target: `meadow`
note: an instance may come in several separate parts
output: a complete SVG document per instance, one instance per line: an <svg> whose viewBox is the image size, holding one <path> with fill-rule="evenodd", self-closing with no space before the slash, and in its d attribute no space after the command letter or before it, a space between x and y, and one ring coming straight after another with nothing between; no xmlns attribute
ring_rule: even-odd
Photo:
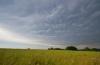
<svg viewBox="0 0 100 65"><path fill-rule="evenodd" d="M88 51L75 51L59 50L36 50L20 49L0 49L0 65L100 65L100 52Z"/></svg>

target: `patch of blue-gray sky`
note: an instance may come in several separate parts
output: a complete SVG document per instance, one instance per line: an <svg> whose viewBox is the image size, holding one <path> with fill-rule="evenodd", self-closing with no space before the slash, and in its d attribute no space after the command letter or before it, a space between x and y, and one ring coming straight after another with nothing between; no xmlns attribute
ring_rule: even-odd
<svg viewBox="0 0 100 65"><path fill-rule="evenodd" d="M44 43L56 45L62 45L60 46L67 45L74 45L83 46L81 45L89 46L94 47L92 46L99 47L100 47L100 0L0 0L0 25L8 28L10 31L15 32L19 34L23 35L30 38L35 38L44 39L46 40Z"/></svg>

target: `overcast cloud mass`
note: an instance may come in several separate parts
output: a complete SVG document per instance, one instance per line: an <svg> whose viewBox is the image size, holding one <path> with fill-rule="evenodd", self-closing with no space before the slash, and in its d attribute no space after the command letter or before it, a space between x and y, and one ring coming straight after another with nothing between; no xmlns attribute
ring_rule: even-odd
<svg viewBox="0 0 100 65"><path fill-rule="evenodd" d="M92 47L96 47L100 48L100 0L0 0L0 47L5 48L29 48L27 47L34 48L40 48L57 47L63 47L69 45L74 45L79 47L83 47L87 46Z"/></svg>

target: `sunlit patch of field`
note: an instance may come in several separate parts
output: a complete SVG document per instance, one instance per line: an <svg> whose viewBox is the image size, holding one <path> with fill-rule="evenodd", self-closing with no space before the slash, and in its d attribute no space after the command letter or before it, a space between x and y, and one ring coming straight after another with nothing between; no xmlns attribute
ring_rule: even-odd
<svg viewBox="0 0 100 65"><path fill-rule="evenodd" d="M0 49L0 65L100 65L100 52L86 51L74 51L58 50L29 50L21 49L23 50L19 49L21 50L15 49Z"/></svg>

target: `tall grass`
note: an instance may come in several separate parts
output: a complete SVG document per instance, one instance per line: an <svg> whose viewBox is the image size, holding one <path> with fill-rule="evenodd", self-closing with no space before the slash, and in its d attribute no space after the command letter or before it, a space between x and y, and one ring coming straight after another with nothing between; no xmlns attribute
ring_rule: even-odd
<svg viewBox="0 0 100 65"><path fill-rule="evenodd" d="M61 51L53 50L20 50L14 49L16 50L11 49L13 50L9 49L0 49L0 65L100 65L100 52L96 52L82 51L73 51L59 50Z"/></svg>

